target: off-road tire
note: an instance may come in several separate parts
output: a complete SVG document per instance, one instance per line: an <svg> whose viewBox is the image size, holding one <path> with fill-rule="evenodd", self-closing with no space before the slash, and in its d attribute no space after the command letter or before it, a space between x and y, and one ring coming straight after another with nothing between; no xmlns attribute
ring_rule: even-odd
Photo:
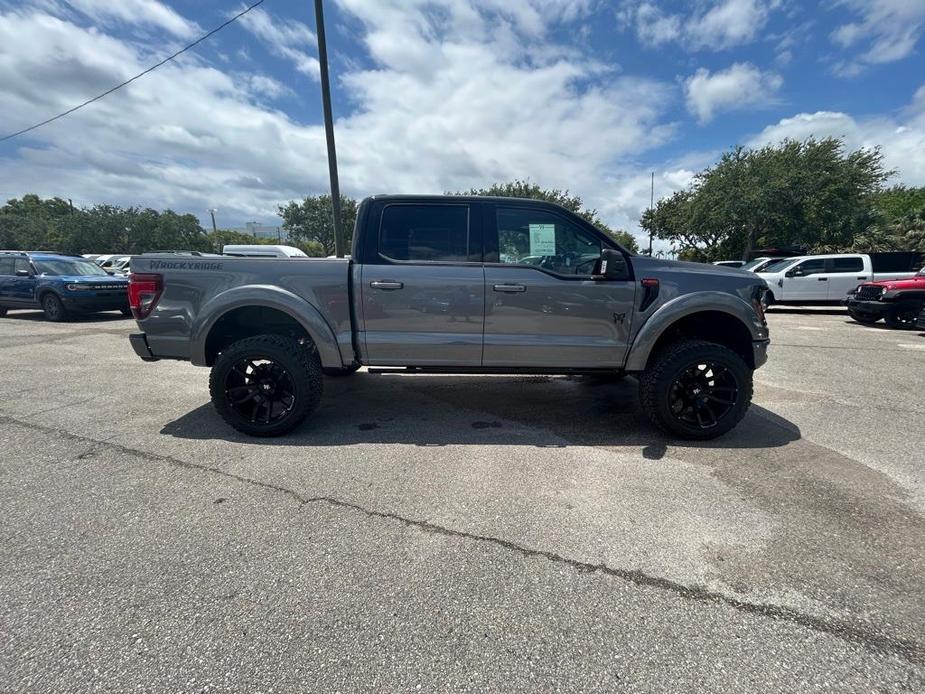
<svg viewBox="0 0 925 694"><path fill-rule="evenodd" d="M314 343L301 343L293 338L270 334L243 339L234 343L219 353L212 368L210 376L210 393L213 404L221 417L233 428L249 436L270 437L285 434L301 424L319 405L323 391L323 382L321 362ZM226 379L235 365L243 359L268 360L282 367L291 379L295 399L291 411L283 418L268 424L252 421L234 409L226 392Z"/></svg>
<svg viewBox="0 0 925 694"><path fill-rule="evenodd" d="M751 402L753 389L752 370L737 353L726 347L715 343L698 340L683 340L668 345L652 356L646 369L639 377L640 399L642 407L649 419L658 427L669 434L683 439L700 440L713 439L726 433L736 426L744 417ZM670 391L676 380L688 369L705 361L718 364L728 369L735 381L738 389L735 405L710 428L702 429L686 424L673 415L670 409Z"/></svg>
<svg viewBox="0 0 925 694"><path fill-rule="evenodd" d="M42 298L41 303L43 311L47 320L54 322L61 322L66 321L69 317L68 312L60 298L55 293L47 293Z"/></svg>
<svg viewBox="0 0 925 694"><path fill-rule="evenodd" d="M904 306L899 306L892 308L884 314L884 321L888 327L893 329L912 330L916 329L916 321L922 307L921 305L913 304L908 304Z"/></svg>
<svg viewBox="0 0 925 694"><path fill-rule="evenodd" d="M848 312L850 317L857 322L864 324L873 324L879 321L881 317L880 315L865 313L849 309Z"/></svg>
<svg viewBox="0 0 925 694"><path fill-rule="evenodd" d="M325 376L337 378L347 377L353 374L361 368L361 364L352 364L351 366L340 368L324 368L323 373Z"/></svg>

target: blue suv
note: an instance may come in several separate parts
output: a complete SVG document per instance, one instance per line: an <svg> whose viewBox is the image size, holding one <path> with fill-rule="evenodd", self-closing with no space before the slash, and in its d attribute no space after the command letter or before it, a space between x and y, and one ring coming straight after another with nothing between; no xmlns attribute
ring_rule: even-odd
<svg viewBox="0 0 925 694"><path fill-rule="evenodd" d="M128 278L109 275L94 263L82 257L48 252L20 252L0 251L0 317L10 309L42 309L49 321L65 321L71 314L119 310L126 316L131 316L128 301Z"/></svg>

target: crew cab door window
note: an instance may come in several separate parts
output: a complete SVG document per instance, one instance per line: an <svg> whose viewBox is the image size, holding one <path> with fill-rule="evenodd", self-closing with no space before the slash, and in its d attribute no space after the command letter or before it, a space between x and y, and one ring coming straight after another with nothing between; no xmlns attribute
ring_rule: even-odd
<svg viewBox="0 0 925 694"><path fill-rule="evenodd" d="M14 275L14 257L0 257L0 276Z"/></svg>
<svg viewBox="0 0 925 694"><path fill-rule="evenodd" d="M592 233L552 213L534 210L511 208L498 208L497 213L498 245L498 259L501 264L530 265L561 275L591 276L596 262L600 259L602 246L600 238Z"/></svg>
<svg viewBox="0 0 925 694"><path fill-rule="evenodd" d="M825 271L825 259L810 259L799 264L791 271L795 276L799 276L801 274L804 276L821 273Z"/></svg>
<svg viewBox="0 0 925 694"><path fill-rule="evenodd" d="M455 206L421 205L390 205L383 210L379 238L379 253L390 260L424 262L465 262L469 260L469 238L468 207L463 205Z"/></svg>
<svg viewBox="0 0 925 694"><path fill-rule="evenodd" d="M832 267L830 271L832 273L853 273L862 272L864 268L862 259L859 257L849 257L847 258L836 258L832 259Z"/></svg>

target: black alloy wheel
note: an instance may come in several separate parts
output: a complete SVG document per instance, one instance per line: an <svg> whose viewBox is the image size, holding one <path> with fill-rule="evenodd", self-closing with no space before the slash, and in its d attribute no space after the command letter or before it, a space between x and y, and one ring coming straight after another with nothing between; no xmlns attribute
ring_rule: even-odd
<svg viewBox="0 0 925 694"><path fill-rule="evenodd" d="M241 417L253 423L268 425L281 421L292 412L296 403L295 387L292 376L284 367L270 359L258 358L243 358L236 362L225 378L225 397L229 407Z"/></svg>
<svg viewBox="0 0 925 694"><path fill-rule="evenodd" d="M664 346L651 356L645 370L639 374L640 400L644 411L652 422L669 434L683 439L706 440L718 437L734 428L744 417L751 402L753 387L752 370L740 354L723 345L702 340L686 339Z"/></svg>
<svg viewBox="0 0 925 694"><path fill-rule="evenodd" d="M323 392L323 379L320 358L314 344L308 340L272 334L244 338L226 347L216 357L210 377L210 391L213 404L222 418L235 429L251 436L277 436L292 430L317 408Z"/></svg>
<svg viewBox="0 0 925 694"><path fill-rule="evenodd" d="M669 410L678 421L687 426L706 430L717 427L736 407L739 395L739 388L735 377L731 370L718 362L706 361L690 365L677 376L668 392Z"/></svg>
<svg viewBox="0 0 925 694"><path fill-rule="evenodd" d="M913 305L911 306L900 306L893 309L885 314L884 319L888 327L896 329L913 330L916 326L916 322L921 306Z"/></svg>

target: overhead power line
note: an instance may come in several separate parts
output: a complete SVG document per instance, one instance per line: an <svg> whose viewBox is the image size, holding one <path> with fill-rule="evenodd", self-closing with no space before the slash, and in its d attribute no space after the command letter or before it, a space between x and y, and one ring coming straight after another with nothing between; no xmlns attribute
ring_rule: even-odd
<svg viewBox="0 0 925 694"><path fill-rule="evenodd" d="M164 59L127 80L65 111L45 120L13 133L0 137L0 143L24 134L51 123L83 108L126 86L167 63L206 40L266 1L258 0L237 14L192 42Z"/></svg>

